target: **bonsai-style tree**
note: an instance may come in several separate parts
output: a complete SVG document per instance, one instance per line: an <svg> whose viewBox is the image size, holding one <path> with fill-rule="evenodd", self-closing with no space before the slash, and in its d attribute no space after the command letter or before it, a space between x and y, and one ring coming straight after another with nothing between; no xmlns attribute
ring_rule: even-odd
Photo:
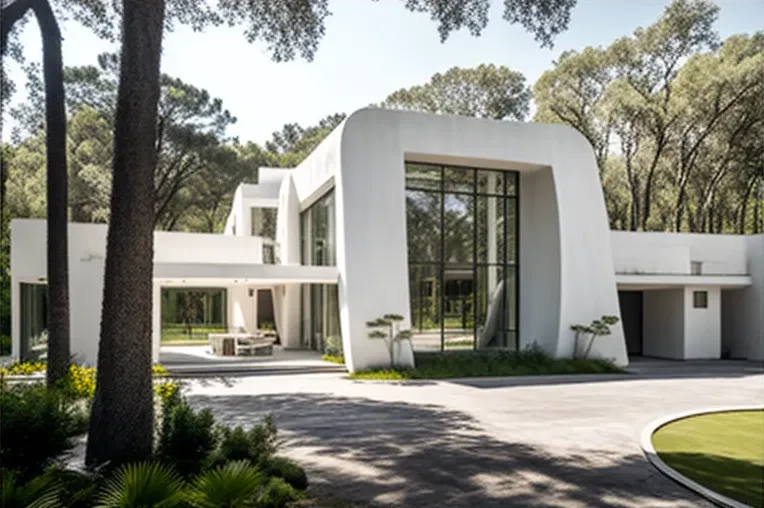
<svg viewBox="0 0 764 508"><path fill-rule="evenodd" d="M580 352L579 342L581 334L590 336L586 349L582 358L587 359L595 339L600 336L611 335L611 327L619 322L619 317L606 315L601 317L599 320L594 320L588 325L575 324L571 326L571 330L575 332L574 358L579 358L579 350Z"/></svg>
<svg viewBox="0 0 764 508"><path fill-rule="evenodd" d="M383 339L388 350L390 361L390 367L394 367L397 365L395 352L400 343L404 340L411 338L411 330L401 330L400 327L404 317L396 314L385 314L384 316L375 320L365 323L369 329L370 327L369 338L378 339Z"/></svg>

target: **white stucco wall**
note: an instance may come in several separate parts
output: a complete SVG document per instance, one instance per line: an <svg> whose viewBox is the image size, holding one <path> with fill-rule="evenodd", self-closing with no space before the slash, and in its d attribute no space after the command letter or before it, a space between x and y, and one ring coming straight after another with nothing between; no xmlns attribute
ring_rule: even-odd
<svg viewBox="0 0 764 508"><path fill-rule="evenodd" d="M465 166L521 171L521 239L536 226L544 231L537 238L521 244L520 301L525 300L524 290L536 305L531 312L526 301L520 317L521 342L537 341L555 355L568 356L572 353L574 336L569 328L572 324L591 321L605 314L619 314L606 210L592 149L583 137L573 129L558 125L528 124L365 108L349 116L294 172L295 190L302 207L334 185L336 199L340 316L346 359L351 371L384 364L388 355L381 341L367 339L366 322L388 312L404 315L406 327L410 322L406 228L404 160L450 163ZM615 359L620 365L627 362L621 324L615 326L610 340L596 342L593 354ZM522 188L528 188L528 196L522 195ZM541 251L542 246L551 247L551 251ZM544 270L541 261L549 261Z"/></svg>
<svg viewBox="0 0 764 508"><path fill-rule="evenodd" d="M721 292L719 287L685 287L684 292L685 332L684 343L684 354L683 359L689 360L694 359L719 359L721 352ZM708 303L707 308L693 308L693 295L694 291L706 291L708 296Z"/></svg>
<svg viewBox="0 0 764 508"><path fill-rule="evenodd" d="M747 273L747 237L740 235L716 235L698 234L610 231L615 269L617 273L661 274L690 274L692 260L702 262L702 273L706 275L742 275Z"/></svg>
<svg viewBox="0 0 764 508"><path fill-rule="evenodd" d="M682 288L670 289L644 291L643 296L643 355L653 357L675 359L684 359L684 344L685 290Z"/></svg>
<svg viewBox="0 0 764 508"><path fill-rule="evenodd" d="M107 226L102 224L90 224L70 223L68 231L69 237L69 266L71 350L83 363L96 364L100 322ZM262 262L262 239L255 237L237 237L212 234L165 232L155 232L154 262L165 268L179 263L186 267L202 267L214 264L250 265ZM23 282L39 282L47 276L46 253L46 221L33 219L14 219L11 224L12 355L18 356L20 347L19 284ZM158 361L159 327L161 320L159 294L163 279L157 278L154 284L152 306L154 310L153 328L154 360ZM186 269L183 275L193 279L194 271Z"/></svg>

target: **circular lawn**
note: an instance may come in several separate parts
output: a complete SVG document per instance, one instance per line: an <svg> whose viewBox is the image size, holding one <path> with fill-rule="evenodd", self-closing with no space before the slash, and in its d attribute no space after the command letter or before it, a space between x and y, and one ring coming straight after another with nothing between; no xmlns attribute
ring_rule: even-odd
<svg viewBox="0 0 764 508"><path fill-rule="evenodd" d="M660 458L668 465L686 477L718 493L757 508L764 508L764 410L752 410L705 414L686 418L672 422L658 429L652 436L652 443Z"/></svg>

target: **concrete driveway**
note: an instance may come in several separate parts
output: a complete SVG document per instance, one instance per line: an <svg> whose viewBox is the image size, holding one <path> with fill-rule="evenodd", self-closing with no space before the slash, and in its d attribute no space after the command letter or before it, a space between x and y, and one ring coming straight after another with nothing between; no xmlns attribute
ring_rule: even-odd
<svg viewBox="0 0 764 508"><path fill-rule="evenodd" d="M641 373L615 377L513 378L395 384L348 381L334 374L244 377L224 381L207 379L190 382L188 396L193 404L212 408L219 420L234 425L250 425L266 412L272 412L286 439L284 452L300 461L309 472L313 492L323 499L351 502L353 506L447 507L580 506L698 507L711 505L658 473L644 458L638 444L640 433L651 420L672 413L710 406L764 404L764 375L748 363L737 368L656 372L645 368Z"/></svg>

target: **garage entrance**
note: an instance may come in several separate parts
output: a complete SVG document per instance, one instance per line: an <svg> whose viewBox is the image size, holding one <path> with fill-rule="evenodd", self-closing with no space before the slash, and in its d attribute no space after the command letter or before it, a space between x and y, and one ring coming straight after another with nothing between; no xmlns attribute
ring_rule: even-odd
<svg viewBox="0 0 764 508"><path fill-rule="evenodd" d="M627 348L627 352L629 356L641 356L643 353L643 291L618 291L619 303L623 329Z"/></svg>

